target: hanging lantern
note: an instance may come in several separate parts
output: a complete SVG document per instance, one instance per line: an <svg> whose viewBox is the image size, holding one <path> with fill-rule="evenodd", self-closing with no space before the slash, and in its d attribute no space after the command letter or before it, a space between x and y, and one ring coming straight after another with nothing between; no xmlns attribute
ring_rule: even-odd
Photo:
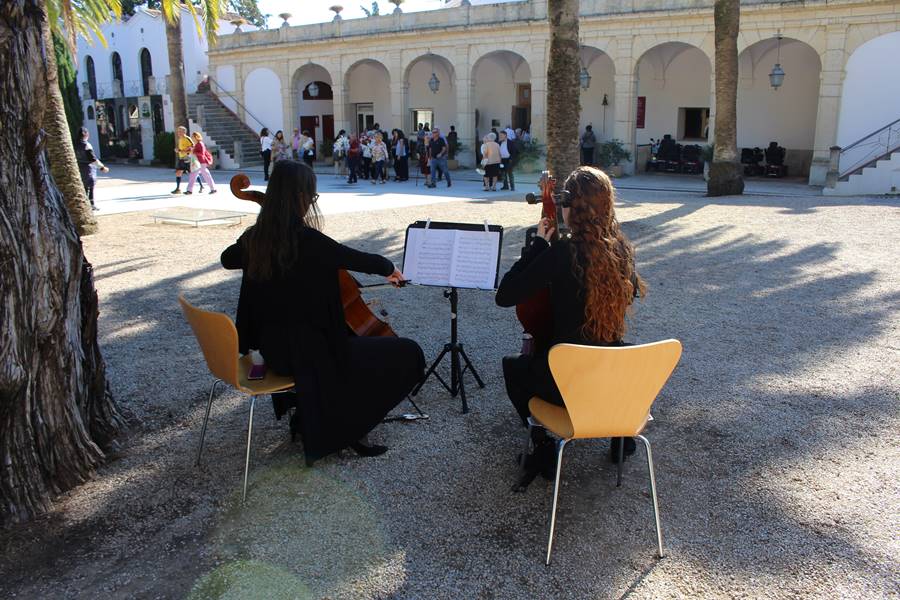
<svg viewBox="0 0 900 600"><path fill-rule="evenodd" d="M777 61L769 75L770 83L771 87L776 90L783 84L785 73L780 64L780 47L782 36L779 31L777 35Z"/></svg>
<svg viewBox="0 0 900 600"><path fill-rule="evenodd" d="M587 69L583 64L579 74L579 80L581 88L586 90L590 87L590 83L592 78Z"/></svg>
<svg viewBox="0 0 900 600"><path fill-rule="evenodd" d="M428 82L428 86L431 91L436 94L439 91L440 81L434 72L433 72Z"/></svg>
<svg viewBox="0 0 900 600"><path fill-rule="evenodd" d="M316 82L312 82L307 86L307 91L310 97L314 98L318 97L319 93L319 88Z"/></svg>

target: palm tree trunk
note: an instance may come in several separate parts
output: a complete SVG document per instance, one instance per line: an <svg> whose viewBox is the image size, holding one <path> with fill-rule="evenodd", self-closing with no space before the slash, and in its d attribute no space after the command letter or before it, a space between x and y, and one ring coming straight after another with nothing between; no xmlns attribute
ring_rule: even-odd
<svg viewBox="0 0 900 600"><path fill-rule="evenodd" d="M0 456L3 460L0 481L0 525L23 521L46 509L54 496L85 481L104 458L103 447L109 447L124 423L109 392L97 339L97 306L91 270L83 255L80 240L63 198L51 175L46 149L49 123L56 117L50 99L57 88L55 67L47 59L54 54L42 0L21 0L0 3L0 73L4 74L0 99L0 113L20 117L6 122L0 153L0 288L0 424Z"/></svg>
<svg viewBox="0 0 900 600"><path fill-rule="evenodd" d="M708 196L737 195L742 194L744 186L740 164L738 158L736 140L736 107L738 72L737 38L740 26L740 0L716 0L714 8L715 34L715 136L713 161L709 171Z"/></svg>
<svg viewBox="0 0 900 600"><path fill-rule="evenodd" d="M579 166L578 129L581 109L578 78L580 69L579 52L579 2L575 0L548 0L548 12L550 35L550 47L547 77L547 160L549 172L561 181Z"/></svg>
<svg viewBox="0 0 900 600"><path fill-rule="evenodd" d="M87 235L97 232L98 225L88 200L78 167L59 83L57 66L51 33L48 26L43 33L43 45L50 50L46 53L48 86L46 113L43 126L47 133L46 151L49 158L50 170L58 189L62 193L71 218L79 235Z"/></svg>
<svg viewBox="0 0 900 600"><path fill-rule="evenodd" d="M172 103L175 127L183 126L189 129L187 105L185 92L183 58L182 39L180 12L176 7L179 18L172 23L166 21L166 33L168 56L170 71L168 91Z"/></svg>

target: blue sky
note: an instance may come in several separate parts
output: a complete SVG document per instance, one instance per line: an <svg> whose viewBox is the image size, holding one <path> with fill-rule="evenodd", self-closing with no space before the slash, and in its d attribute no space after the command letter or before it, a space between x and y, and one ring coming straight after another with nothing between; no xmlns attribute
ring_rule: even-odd
<svg viewBox="0 0 900 600"><path fill-rule="evenodd" d="M299 2L295 0L259 0L258 4L262 14L270 14L269 23L270 28L279 27L282 21L277 15L284 12L293 14L289 21L292 25L327 22L332 20L334 13L330 11L328 7L338 4L345 7L341 14L345 19L359 18L365 16L361 6L371 10L371 0L307 0ZM401 7L404 12L414 12L441 8L444 4L443 0L405 0ZM378 0L380 14L390 14L395 7L386 0Z"/></svg>

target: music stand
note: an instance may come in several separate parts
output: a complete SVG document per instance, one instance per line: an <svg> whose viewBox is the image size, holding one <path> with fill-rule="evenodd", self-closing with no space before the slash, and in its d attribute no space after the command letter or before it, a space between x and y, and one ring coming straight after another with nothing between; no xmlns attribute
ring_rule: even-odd
<svg viewBox="0 0 900 600"><path fill-rule="evenodd" d="M444 287L443 296L450 301L450 341L444 344L443 348L426 372L423 378L410 393L414 398L432 374L453 397L460 396L462 404L462 413L468 413L468 407L463 374L470 372L480 388L485 388L484 383L464 349L458 334L458 316L459 312L458 289L465 286L449 285L453 282L449 280L444 284L422 282L422 285L432 285ZM411 229L429 229L484 232L498 234L497 243L496 262L493 266L493 280L491 289L496 288L502 242L502 226L418 221L407 228L407 247L404 251L404 267L406 267L407 251ZM450 358L450 384L437 372L437 368L448 354ZM472 287L469 289L488 289L484 288Z"/></svg>

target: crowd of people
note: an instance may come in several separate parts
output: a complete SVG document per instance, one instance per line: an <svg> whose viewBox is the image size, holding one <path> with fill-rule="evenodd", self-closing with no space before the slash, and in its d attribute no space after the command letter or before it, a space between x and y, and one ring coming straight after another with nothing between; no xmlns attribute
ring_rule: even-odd
<svg viewBox="0 0 900 600"><path fill-rule="evenodd" d="M401 129L392 129L389 134L376 123L369 129L360 133L340 130L331 147L335 177L347 177L347 184L357 184L362 178L373 185L384 184L390 180L400 182L408 181L410 177L410 161L413 161L427 188L435 188L443 180L448 188L453 186L448 161L454 159L459 147L458 135L453 125L445 135L439 127L432 127L427 123L419 123L414 137L406 135ZM529 132L508 127L502 131L493 130L485 136L480 150L481 162L484 172L484 191L496 191L496 183L502 183L501 190L515 190L513 171L515 166L520 144L529 141ZM270 167L278 161L287 159L302 160L311 166L316 157L316 142L307 130L294 129L294 135L289 146L281 131L276 132L274 139L266 127L260 133L260 150L263 161L264 179L268 181Z"/></svg>

